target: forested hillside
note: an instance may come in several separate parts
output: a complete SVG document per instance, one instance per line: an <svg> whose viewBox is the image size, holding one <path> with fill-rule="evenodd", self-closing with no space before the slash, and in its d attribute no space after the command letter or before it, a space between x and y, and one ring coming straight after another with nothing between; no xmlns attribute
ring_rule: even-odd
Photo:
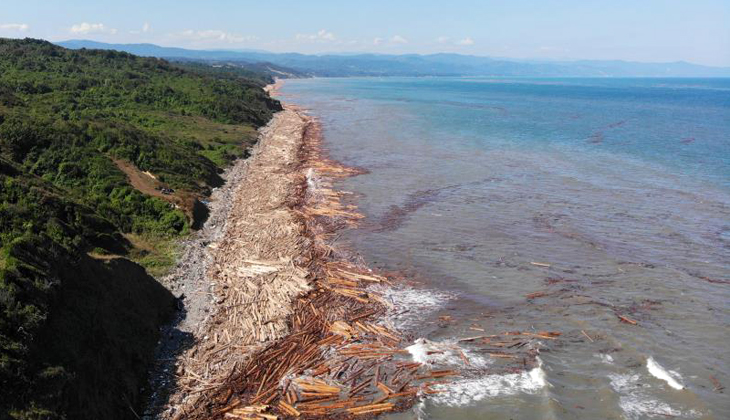
<svg viewBox="0 0 730 420"><path fill-rule="evenodd" d="M0 390L0 418L134 418L141 402L140 391L162 325L174 308L172 296L143 268L159 274L170 262L169 243L187 233L204 213L200 201L222 182L219 174L230 161L245 154L256 138L256 129L267 122L281 106L261 90L269 76L198 65L180 66L155 58L140 58L127 53L97 50L67 50L44 41L0 39Z"/></svg>

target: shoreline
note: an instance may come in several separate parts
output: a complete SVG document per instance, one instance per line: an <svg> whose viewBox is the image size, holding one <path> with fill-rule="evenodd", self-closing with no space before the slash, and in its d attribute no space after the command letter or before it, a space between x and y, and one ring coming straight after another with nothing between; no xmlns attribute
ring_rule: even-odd
<svg viewBox="0 0 730 420"><path fill-rule="evenodd" d="M417 401L427 414L433 408L439 412L445 407L459 408L473 403L485 408L491 397L519 395L549 395L557 378L554 369L568 352L555 356L549 352L579 342L570 349L589 362L602 363L599 368L610 381L611 392L622 398L635 397L614 385L614 378L638 374L637 367L651 380L663 378L672 390L683 384L680 377L672 386L650 359L663 356L659 351L628 351L612 358L611 337L603 334L605 321L626 323L625 329L637 324L615 316L622 314L644 314L640 309L618 304L602 305L600 301L555 301L542 298L552 295L557 299L573 298L568 280L551 278L517 296L519 306L496 309L487 313L451 312L457 303L448 308L441 301L434 304L440 308L429 312L426 324L448 329L435 334L422 331L424 316L397 320L389 300L404 313L421 305L420 301L394 298L392 291L406 291L421 295L430 291L410 287L410 281L398 282L396 288L389 284L389 280L348 256L351 250L335 244L339 229L358 225L363 230L356 207L343 205L348 193L332 187L336 180L361 173L329 159L317 122L298 108L287 105L287 109L306 121L294 141L299 149L294 165L298 188L282 210L293 214L309 253L299 266L305 271L310 291L301 293L291 300L290 314L286 318L287 333L249 351L223 380L201 390L196 409L177 418L263 418L267 416L292 417L298 413L306 418L335 417L405 410ZM607 316L598 324L564 324L512 322L525 305L529 309L539 309L554 302L558 311L573 305L598 305L591 316ZM448 384L432 382L433 388L421 386L420 380L429 376L428 365L452 376ZM403 383L399 377L409 367L422 370L411 376L403 394L395 385ZM356 148L360 142L358 126L346 132ZM645 367L627 364L628 357L647 357ZM527 263L547 272L550 265L536 258ZM389 397L400 394L403 398L394 405ZM609 406L598 406L590 410L615 410ZM388 243L381 241L378 249L388 250ZM421 398L432 391L441 391L427 399ZM368 253L366 244L364 257L379 261ZM374 185L381 188L389 184L386 180ZM412 331L415 336L408 336L400 331ZM545 357L538 356L543 349L548 353ZM337 151L341 144L335 136ZM647 318L633 318L648 323ZM462 299L454 294L455 303ZM359 180L352 187L358 190ZM447 290L436 286L435 291Z"/></svg>
<svg viewBox="0 0 730 420"><path fill-rule="evenodd" d="M206 227L212 222L215 229L215 235L205 235L210 241L195 241L187 246L187 250L194 258L190 260L184 258L176 272L187 278L187 266L197 267L197 277L192 283L197 287L191 300L186 295L185 304L186 308L192 303L195 309L192 319L183 319L181 323L186 327L187 344L167 368L173 373L171 394L166 409L157 415L161 418L171 418L190 403L190 395L203 394L201 389L210 388L210 380L216 381L235 368L235 360L252 353L236 347L217 352L214 357L209 357L214 366L212 372L208 363L202 370L195 365L201 354L206 353L211 343L215 344L219 342L234 343L230 328L220 331L221 337L217 328L230 305L241 305L246 299L240 294L229 293L240 290L226 280L242 275L239 280L249 280L247 274L264 278L269 270L276 275L274 257L257 264L249 260L227 261L244 251L241 241L246 235L240 228L246 212L253 216L247 221L252 234L277 224L292 229L292 221L284 212L275 212L285 204L283 200L290 196L290 189L294 184L292 177L278 177L280 173L296 161L294 136L276 138L278 128L296 131L297 117L290 112L284 111L276 114L268 125L260 130L259 140L253 149L250 157L236 164L232 170L234 175L226 184L227 193L222 195L219 206L223 208L217 221L212 216ZM234 334L235 339L242 341L235 345L251 345L250 341ZM275 220L265 220L274 211L279 217ZM295 253L296 245L290 242L286 245L292 246L290 257ZM272 247L275 241L270 236L266 243ZM249 273L230 272L248 269ZM295 239L297 234L290 234L288 239ZM254 209L246 203L255 203ZM240 302L231 304L233 298ZM229 266L224 271L221 266Z"/></svg>
<svg viewBox="0 0 730 420"><path fill-rule="evenodd" d="M201 229L188 238L180 242L181 252L172 271L159 280L177 299L178 312L172 322L164 327L161 332L161 338L156 351L155 364L148 381L150 388L143 418L148 419L158 418L168 399L175 377L174 373L178 357L191 346L195 339L202 337L202 330L210 315L210 310L215 304L211 293L208 272L213 259L212 253L214 244L221 240L226 230L232 206L232 198L235 194L236 186L245 178L249 164L249 159L239 159L231 167L227 168L222 176L225 182L221 187L214 189L210 197L209 216ZM252 147L252 152L258 147L258 143Z"/></svg>
<svg viewBox="0 0 730 420"><path fill-rule="evenodd" d="M501 332L434 342L424 338L413 327L427 314L438 310L455 297L445 292L414 287L411 280L398 273L373 271L351 250L335 245L341 229L359 226L364 216L345 198L352 194L334 187L338 180L368 172L329 159L319 121L297 106L283 103L284 107L260 133L259 141L228 189L219 240L204 247L210 260L206 278L207 314L180 357L168 361L175 382L166 406L154 417L162 420L244 418L347 418L423 409L425 400L448 406L504 378L529 391L546 386L536 339L554 340L560 333ZM500 346L509 341L515 349L490 348L493 340ZM283 82L279 80L265 90L273 95ZM450 315L438 318L441 328L452 322Z"/></svg>
<svg viewBox="0 0 730 420"><path fill-rule="evenodd" d="M361 172L328 159L323 149L320 124L296 106L287 104L263 130L250 158L245 161L245 170L233 171L242 174L231 187L225 225L220 230L220 240L207 244L211 260L206 279L210 284L209 314L200 321L194 340L174 364L175 382L167 406L157 417L164 419L261 418L272 415L314 418L403 411L413 405L419 395L436 392L429 387L455 371L433 371L412 359L407 347L413 340L400 334L393 325L383 322L394 309L381 292L392 281L357 263L328 244L337 230L356 223L362 217L353 206L342 204L343 192L335 191L332 184L336 179L356 175ZM280 84L267 86L267 91L273 93Z"/></svg>

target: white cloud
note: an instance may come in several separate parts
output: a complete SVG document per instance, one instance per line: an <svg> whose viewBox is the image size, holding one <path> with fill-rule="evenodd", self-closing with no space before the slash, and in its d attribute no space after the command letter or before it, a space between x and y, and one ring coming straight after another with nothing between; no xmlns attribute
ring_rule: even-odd
<svg viewBox="0 0 730 420"><path fill-rule="evenodd" d="M537 49L538 54L544 55L561 54L566 54L570 52L570 49L560 47L552 46L542 46Z"/></svg>
<svg viewBox="0 0 730 420"><path fill-rule="evenodd" d="M450 38L446 36L441 36L436 39L436 41L439 43L444 44L450 41Z"/></svg>
<svg viewBox="0 0 730 420"><path fill-rule="evenodd" d="M469 46L474 45L475 42L474 41L471 37L467 37L465 38L460 40L455 43L457 45L465 46Z"/></svg>
<svg viewBox="0 0 730 420"><path fill-rule="evenodd" d="M215 42L238 43L259 39L254 36L245 36L227 32L220 30L202 30L196 31L190 29L179 33L170 35L174 38L191 41L197 43L211 43Z"/></svg>
<svg viewBox="0 0 730 420"><path fill-rule="evenodd" d="M376 46L382 46L388 48L394 48L399 46L405 44L409 43L408 39L405 38L399 35L395 35L387 38L379 37L374 38L372 44Z"/></svg>
<svg viewBox="0 0 730 420"><path fill-rule="evenodd" d="M152 30L151 25L147 22L145 22L142 26L141 30L133 30L128 32L131 34L139 34L152 32L150 31Z"/></svg>
<svg viewBox="0 0 730 420"><path fill-rule="evenodd" d="M8 23L6 24L0 24L0 30L7 31L17 31L24 32L28 30L29 29L29 25L25 24L12 23Z"/></svg>
<svg viewBox="0 0 730 420"><path fill-rule="evenodd" d="M295 37L296 40L305 41L326 42L335 41L336 37L333 33L323 29L314 34L297 34Z"/></svg>
<svg viewBox="0 0 730 420"><path fill-rule="evenodd" d="M88 23L85 22L71 26L70 31L71 33L84 35L89 34L99 33L116 34L118 29L111 28L107 28L104 24L100 23Z"/></svg>

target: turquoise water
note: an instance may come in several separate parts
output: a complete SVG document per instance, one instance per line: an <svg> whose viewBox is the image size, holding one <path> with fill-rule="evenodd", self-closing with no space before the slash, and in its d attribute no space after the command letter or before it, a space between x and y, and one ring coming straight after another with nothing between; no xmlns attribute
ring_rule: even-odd
<svg viewBox="0 0 730 420"><path fill-rule="evenodd" d="M480 79L389 79L334 79L298 82L304 89L326 86L326 91L317 93L327 96L377 101L380 105L402 107L403 111L419 115L419 129L433 133L423 139L427 143L440 143L449 137L447 147L471 147L489 149L509 147L528 148L554 148L568 152L588 154L606 152L623 157L640 159L647 163L664 165L679 172L730 188L730 79ZM307 92L308 100L316 100L311 92ZM287 92L295 92L297 87L289 86Z"/></svg>
<svg viewBox="0 0 730 420"><path fill-rule="evenodd" d="M730 403L720 387L730 383L730 236L730 79L589 79L375 78L371 79L314 79L286 81L281 98L305 107L322 121L326 144L334 158L370 171L341 183L340 188L355 193L354 200L367 217L360 227L344 232L340 243L358 252L370 266L405 272L415 278L424 309L406 324L416 338L423 337L438 345L478 334L495 334L505 331L558 331L561 338L530 343L539 353L540 366L507 375L504 362L487 355L496 350L485 343L463 343L463 348L475 361L446 392L425 401L419 413L405 413L395 418L563 418L730 418ZM639 322L635 326L618 321L618 314Z"/></svg>

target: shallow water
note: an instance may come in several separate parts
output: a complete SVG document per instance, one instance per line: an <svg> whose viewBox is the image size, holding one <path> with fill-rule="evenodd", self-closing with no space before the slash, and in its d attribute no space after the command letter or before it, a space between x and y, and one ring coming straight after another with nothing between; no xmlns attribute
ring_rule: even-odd
<svg viewBox="0 0 730 420"><path fill-rule="evenodd" d="M390 416L396 418L468 419L473 418L565 419L730 418L730 401L718 385L730 385L730 150L730 80L664 79L506 79L392 78L384 79L315 79L286 81L281 99L306 107L323 121L325 139L334 159L368 169L370 173L345 180L340 188L356 193L353 199L367 217L361 227L343 232L342 243L355 250L373 267L407 272L422 282L422 288L405 300L414 315L401 320L404 326L432 343L452 343L463 337L507 331L556 331L563 334L556 340L540 340L539 364L518 373L489 373L487 368L454 382L413 412ZM468 343L462 345L472 363L498 366L499 362ZM636 326L619 321L617 314L639 322ZM546 295L527 298L538 291Z"/></svg>

